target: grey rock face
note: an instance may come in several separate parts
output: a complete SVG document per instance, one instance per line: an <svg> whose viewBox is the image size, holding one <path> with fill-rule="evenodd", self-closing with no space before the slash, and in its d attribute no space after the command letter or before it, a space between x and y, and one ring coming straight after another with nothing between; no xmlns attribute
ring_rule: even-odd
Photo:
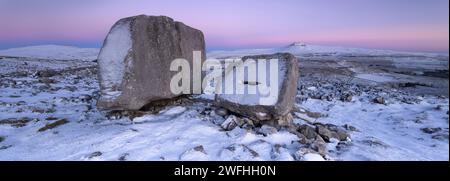
<svg viewBox="0 0 450 181"><path fill-rule="evenodd" d="M221 108L217 108L216 110L215 108L215 113L218 115L223 117L228 115L228 110Z"/></svg>
<svg viewBox="0 0 450 181"><path fill-rule="evenodd" d="M381 104L386 104L384 97L376 97L373 101L376 103Z"/></svg>
<svg viewBox="0 0 450 181"><path fill-rule="evenodd" d="M264 121L269 120L276 120L285 116L290 112L293 106L297 92L297 87L299 76L299 71L298 60L292 54L286 53L276 53L278 54L266 55L249 56L241 58L245 62L248 58L256 61L257 63L259 59L271 60L269 59L278 59L279 87L277 94L277 99L274 104L266 105L262 105L257 103L253 104L249 104L248 101L249 97L257 98L257 95L250 95L246 93L241 95L235 94L217 94L215 98L215 102L217 106L225 108L232 112L248 117L254 120ZM258 77L258 83L255 85L261 84L259 81L260 77ZM248 86L253 86L249 84Z"/></svg>
<svg viewBox="0 0 450 181"><path fill-rule="evenodd" d="M230 115L221 125L221 126L224 130L229 131L237 127L238 126L238 122L239 122L237 117L233 115Z"/></svg>
<svg viewBox="0 0 450 181"><path fill-rule="evenodd" d="M304 135L307 139L313 139L318 136L317 135L317 134L314 128L310 126L306 125L302 125L298 128L298 132L299 132Z"/></svg>
<svg viewBox="0 0 450 181"><path fill-rule="evenodd" d="M436 128L423 128L421 129L424 133L431 134L438 132L442 130L443 129L438 127Z"/></svg>
<svg viewBox="0 0 450 181"><path fill-rule="evenodd" d="M119 20L111 29L104 42L98 58L101 96L97 104L99 108L117 110L137 110L141 108L145 105L154 101L169 99L179 96L174 94L170 91L170 79L178 72L174 71L170 71L170 64L174 59L181 58L188 60L192 72L193 51L201 51L201 61L205 60L205 44L203 32L164 16L150 16L140 15ZM191 75L191 86L193 81Z"/></svg>
<svg viewBox="0 0 450 181"><path fill-rule="evenodd" d="M265 136L276 133L279 131L274 127L266 125L262 125L261 128L257 129L257 133L259 133L265 135Z"/></svg>

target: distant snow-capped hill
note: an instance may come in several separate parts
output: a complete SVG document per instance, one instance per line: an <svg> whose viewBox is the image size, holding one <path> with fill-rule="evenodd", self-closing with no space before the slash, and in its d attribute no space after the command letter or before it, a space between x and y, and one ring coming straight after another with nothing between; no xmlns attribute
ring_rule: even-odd
<svg viewBox="0 0 450 181"><path fill-rule="evenodd" d="M96 60L100 49L92 48L81 48L69 46L53 45L40 45L38 46L30 46L26 47L14 48L4 50L0 50L0 56L20 57L35 58L43 59L66 60L74 60L91 61Z"/></svg>
<svg viewBox="0 0 450 181"><path fill-rule="evenodd" d="M302 43L293 43L288 46L276 48L258 49L247 49L228 51L212 51L207 53L208 57L214 58L237 57L249 55L266 54L271 54L279 52L287 52L300 57L316 55L319 56L323 55L330 56L395 56L393 55L401 56L427 56L429 57L444 56L448 57L448 54L434 53L423 53L409 52L389 50L368 49L362 48L354 48L331 46L313 45Z"/></svg>

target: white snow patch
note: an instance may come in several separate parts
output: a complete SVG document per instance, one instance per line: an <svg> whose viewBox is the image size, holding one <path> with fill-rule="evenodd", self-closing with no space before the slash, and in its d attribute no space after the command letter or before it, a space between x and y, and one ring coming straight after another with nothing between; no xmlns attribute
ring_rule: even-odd
<svg viewBox="0 0 450 181"><path fill-rule="evenodd" d="M259 70L259 67L254 70L259 72L253 72L249 70L251 69L246 69L247 71L243 73L243 77L238 76L238 70L243 70L248 66L248 61L244 61L244 63L236 66L236 70L231 69L225 73L225 82L219 83L218 92L223 93L218 96L228 101L238 103L242 105L274 105L278 102L279 92L286 77L287 68L283 60L273 61L267 60L265 77L261 77L259 71L265 71L263 70ZM257 81L255 82L249 79L249 75L255 75ZM243 86L243 93L239 93L237 86ZM227 84L226 80L233 80L233 85ZM256 92L248 92L252 87ZM271 85L271 83L277 83L277 85ZM278 75L271 75L271 73L275 73ZM270 79L277 79L274 81Z"/></svg>
<svg viewBox="0 0 450 181"><path fill-rule="evenodd" d="M378 73L379 74L373 73L371 74L359 74L355 76L355 77L363 79L380 83L385 82L391 82L396 80L392 77L386 74Z"/></svg>
<svg viewBox="0 0 450 181"><path fill-rule="evenodd" d="M366 55L375 56L380 55L385 56L387 55L392 56L397 55L420 56L427 56L431 57L444 56L448 56L448 54L432 53L420 53L399 51L387 50L368 49L362 48L341 47L335 46L327 46L307 44L303 44L299 45L294 44L284 47L277 48L257 49L246 49L227 51L212 51L208 52L208 58L219 58L240 57L250 55L272 54L279 52L285 52L290 53L296 56L301 57L315 55L335 56L346 55L356 56L361 55Z"/></svg>
<svg viewBox="0 0 450 181"><path fill-rule="evenodd" d="M0 50L0 56L20 57L35 58L43 59L60 60L76 60L91 61L97 59L98 54L100 49L94 48L81 48L69 46L53 45L40 45L38 46L30 46L26 47L14 48L4 50Z"/></svg>
<svg viewBox="0 0 450 181"><path fill-rule="evenodd" d="M355 101L350 103L344 102L331 102L309 99L304 103L301 106L315 112L321 112L328 115L328 117L322 117L315 120L322 123L329 123L337 125L343 125L347 124L356 127L359 131L355 132L351 132L351 139L352 145L349 149L334 157L339 160L449 160L448 133L449 126L447 113L449 102L448 98L442 99L431 97L424 97L424 100L418 104L394 103L386 105L375 104L367 101L362 101L362 96ZM442 128L442 131L434 134L427 134L421 131L422 128ZM440 139L434 139L433 136L444 135L448 138ZM437 105L441 105L443 109L436 109Z"/></svg>
<svg viewBox="0 0 450 181"><path fill-rule="evenodd" d="M325 161L325 160L321 155L313 153L308 153L302 156L302 161Z"/></svg>
<svg viewBox="0 0 450 181"><path fill-rule="evenodd" d="M119 97L122 91L117 88L121 85L125 72L125 61L131 62L132 60L127 60L132 58L127 56L132 47L132 44L130 28L130 21L120 21L112 28L107 37L104 45L100 52L98 59L99 69L100 67L101 86L105 89L102 89L102 98L107 99L113 99Z"/></svg>

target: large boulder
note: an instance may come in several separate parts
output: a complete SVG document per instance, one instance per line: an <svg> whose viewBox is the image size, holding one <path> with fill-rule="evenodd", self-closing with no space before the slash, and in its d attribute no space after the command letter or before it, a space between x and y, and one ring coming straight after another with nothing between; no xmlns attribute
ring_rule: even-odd
<svg viewBox="0 0 450 181"><path fill-rule="evenodd" d="M188 60L192 71L193 51L201 51L201 61L205 60L205 44L203 32L164 16L152 16L140 15L119 20L111 29L105 40L102 48L98 57L99 73L101 96L98 101L97 106L102 109L121 110L137 110L154 101L164 100L173 98L180 95L173 94L170 88L170 80L177 71L170 71L170 64L174 59L181 58Z"/></svg>
<svg viewBox="0 0 450 181"><path fill-rule="evenodd" d="M231 68L227 67L225 73L225 83L228 76L234 76L234 83L236 84L245 84L245 90L244 94L237 94L234 87L234 94L228 94L224 91L228 85L221 82L217 84L219 94L216 94L215 98L215 102L217 106L225 108L240 115L245 116L257 121L278 120L284 119L289 116L294 103L297 92L297 87L299 76L299 68L297 58L291 54L287 53L276 53L278 54L266 55L248 56L241 59L245 62L235 66L237 71L242 66L247 66L246 73L242 76L237 76L236 71L234 74ZM266 94L262 94L257 87L257 94L248 92L249 87L254 86L271 86L269 81L272 73L267 73L265 79L258 73L262 71L258 65L256 77L257 81L252 83L252 80L247 80L251 71L248 69L247 60L253 60L257 64L261 59L269 61L271 59L278 59L278 66L276 71L273 71L278 74L278 87L277 92L271 92L269 99L261 101L262 97L269 96ZM266 63L266 70L270 70L273 65ZM220 87L225 85L225 88ZM265 82L260 80L267 80Z"/></svg>

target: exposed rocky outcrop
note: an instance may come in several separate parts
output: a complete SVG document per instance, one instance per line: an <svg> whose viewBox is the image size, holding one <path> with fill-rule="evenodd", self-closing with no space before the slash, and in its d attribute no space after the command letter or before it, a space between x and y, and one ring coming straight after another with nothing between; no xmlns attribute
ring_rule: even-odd
<svg viewBox="0 0 450 181"><path fill-rule="evenodd" d="M164 16L150 16L140 15L119 20L111 29L104 43L99 55L98 60L100 75L101 96L98 102L98 107L103 109L122 110L136 110L153 101L173 98L179 96L170 90L170 84L171 78L178 72L174 71L170 71L170 66L173 60L180 58L187 59L190 65L192 73L193 51L201 51L200 62L206 57L205 52L205 43L203 33L198 30ZM198 71L193 73L202 73Z"/></svg>
<svg viewBox="0 0 450 181"><path fill-rule="evenodd" d="M297 93L297 86L299 74L298 60L293 55L286 53L276 53L278 54L267 55L249 56L241 58L245 64L238 65L235 67L245 66L246 61L251 59L257 62L262 59L267 60L274 59L278 59L278 92L273 92L269 93L274 97L271 101L261 102L260 100L263 96L260 92L258 86L263 86L268 83L259 80L270 80L267 78L261 77L257 77L258 81L254 84L246 83L252 81L246 80L239 80L241 79L245 79L245 77L236 77L235 84L245 84L247 90L252 86L256 87L257 93L255 94L248 93L247 91L242 94L227 94L225 93L216 95L215 100L216 105L227 109L234 113L260 121L272 121L276 119L277 123L285 124L291 120L288 114L291 110L295 101L295 97ZM229 71L225 73L225 77L233 72Z"/></svg>

